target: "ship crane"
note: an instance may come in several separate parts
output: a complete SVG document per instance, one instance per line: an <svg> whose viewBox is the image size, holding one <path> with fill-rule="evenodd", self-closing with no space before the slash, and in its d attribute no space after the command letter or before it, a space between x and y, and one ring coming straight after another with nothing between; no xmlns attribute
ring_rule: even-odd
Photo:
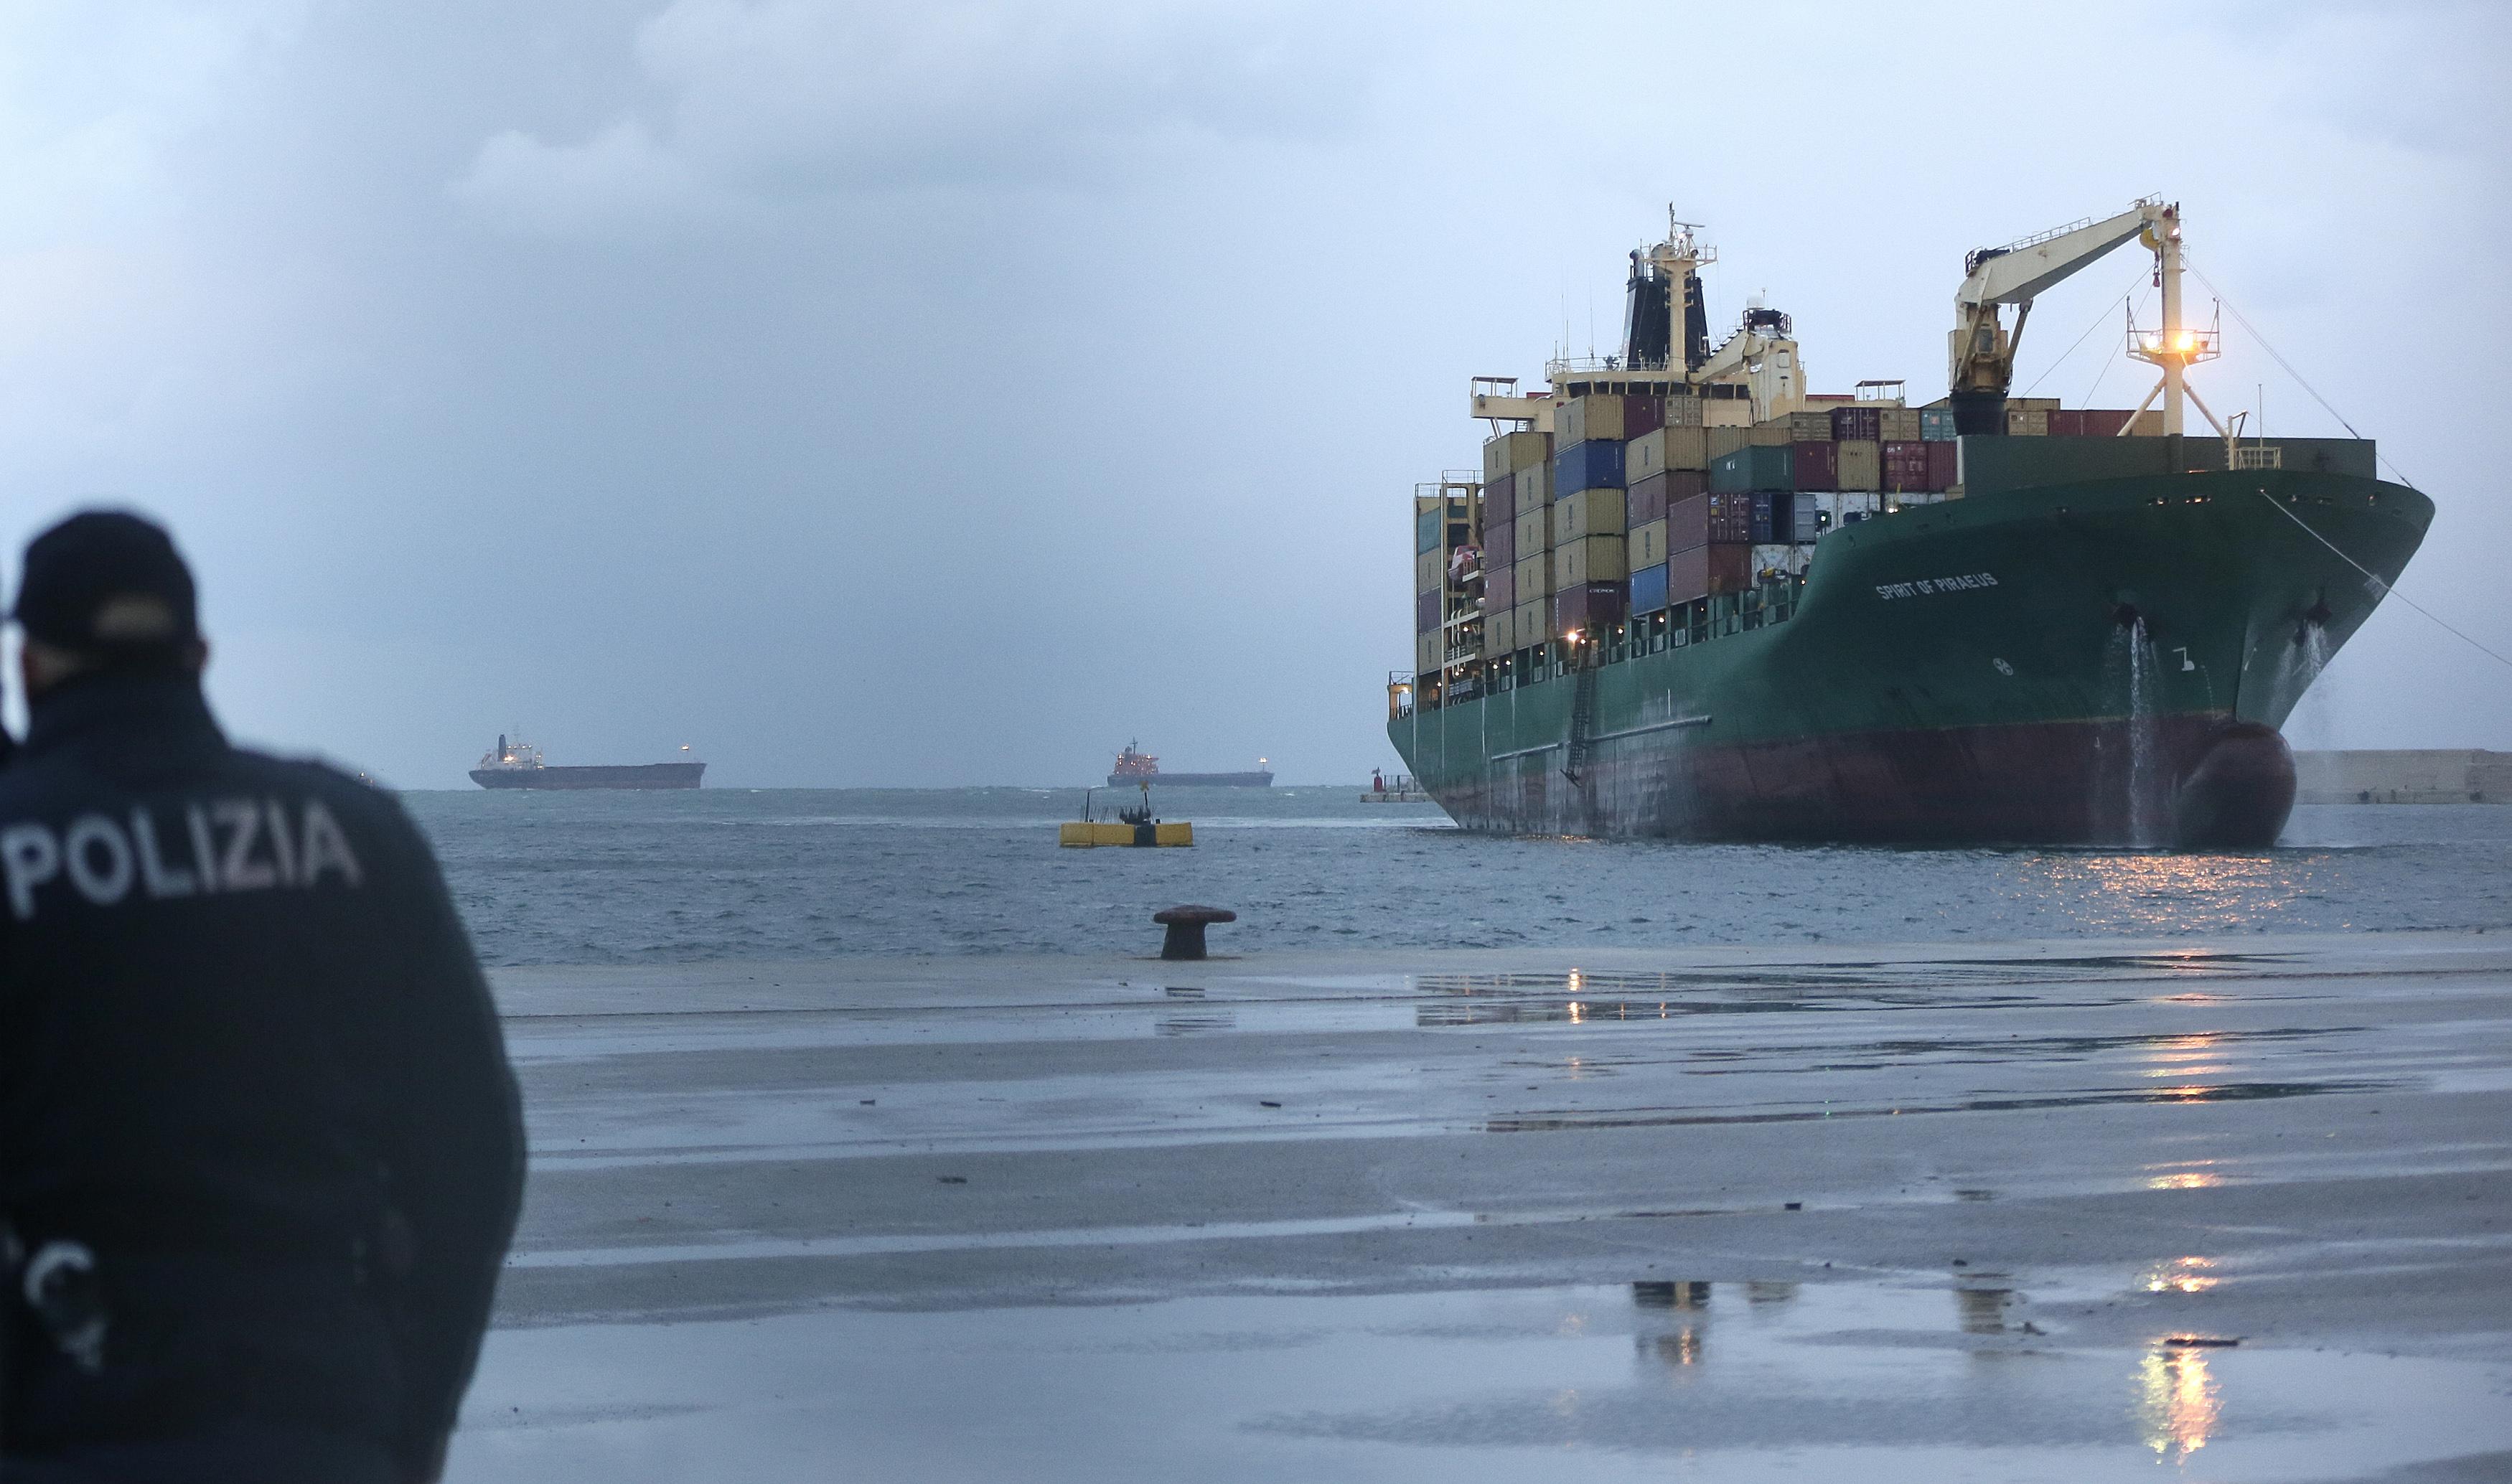
<svg viewBox="0 0 2512 1484"><path fill-rule="evenodd" d="M2180 321L2180 223L2177 207L2144 197L2128 210L2104 220L2077 223L2001 248L1977 250L1966 260L1967 276L1956 296L1956 325L1949 336L1949 400L1960 434L1995 434L2005 432L2004 406L2011 383L2016 351L2034 297L2133 238L2156 253L2158 281L2162 289L2164 325L2159 332L2131 332L2130 354L2162 368L2165 433L2180 435L2186 367L2215 355L2215 334L2185 331ZM2011 329L2000 317L2007 304L2017 308Z"/></svg>

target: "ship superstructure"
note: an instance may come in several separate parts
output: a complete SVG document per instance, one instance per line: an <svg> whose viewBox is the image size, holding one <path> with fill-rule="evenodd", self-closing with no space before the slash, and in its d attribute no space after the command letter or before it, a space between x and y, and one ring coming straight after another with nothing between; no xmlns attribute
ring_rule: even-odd
<svg viewBox="0 0 2512 1484"><path fill-rule="evenodd" d="M1812 392L1789 316L1757 303L1712 347L1697 270L1715 256L1689 222L1630 256L1623 354L1549 364L1544 387L1475 377L1470 410L1491 425L1481 467L1415 488L1416 665L1390 678L1390 735L1424 786L1462 825L1498 831L1693 837L2260 845L2274 840L2294 799L2293 761L2276 729L2332 653L2364 621L2419 544L2433 509L2422 493L2378 480L2370 441L2251 437L2215 417L2186 376L2218 351L2217 332L2183 321L2178 208L2147 198L2122 213L1969 254L1948 343L1948 395L1913 408L1897 380L1865 380L1842 396ZM2154 390L2135 409L2086 410L2009 395L2016 348L2036 294L2132 240L2154 254L2162 324L2130 330L2125 351L2158 371ZM2211 432L2187 432L2191 406Z"/></svg>

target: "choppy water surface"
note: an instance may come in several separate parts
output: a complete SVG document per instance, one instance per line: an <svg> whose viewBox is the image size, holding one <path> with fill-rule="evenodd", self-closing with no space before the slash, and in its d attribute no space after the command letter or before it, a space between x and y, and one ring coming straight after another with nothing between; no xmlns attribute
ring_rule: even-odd
<svg viewBox="0 0 2512 1484"><path fill-rule="evenodd" d="M1361 805L1354 789L1182 790L1159 801L1165 816L1196 823L1196 848L1059 850L1054 826L1079 814L1079 791L972 789L571 794L412 793L404 801L434 840L483 957L494 964L785 959L845 955L1064 953L1144 949L1157 940L1149 913L1184 901L1235 908L1240 921L1216 931L1216 949L1773 943L2512 927L2512 806L2301 807L2278 850L2229 855L1666 844L1483 838L1455 831L1433 805Z"/></svg>

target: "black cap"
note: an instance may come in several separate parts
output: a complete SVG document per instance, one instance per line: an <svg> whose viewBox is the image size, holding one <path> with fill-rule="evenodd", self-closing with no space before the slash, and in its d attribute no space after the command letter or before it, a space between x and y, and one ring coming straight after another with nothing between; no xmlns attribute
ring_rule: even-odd
<svg viewBox="0 0 2512 1484"><path fill-rule="evenodd" d="M86 511L73 516L36 536L24 551L21 580L13 614L33 641L83 653L137 659L170 658L198 639L196 594L191 572L164 528L138 515L115 511Z"/></svg>

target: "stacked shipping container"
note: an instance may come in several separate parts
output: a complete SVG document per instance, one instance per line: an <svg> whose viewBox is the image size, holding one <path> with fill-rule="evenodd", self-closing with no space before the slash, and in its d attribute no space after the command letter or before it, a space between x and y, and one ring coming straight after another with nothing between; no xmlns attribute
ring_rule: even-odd
<svg viewBox="0 0 2512 1484"><path fill-rule="evenodd" d="M1494 658L1719 594L1747 591L1767 574L1803 571L1808 547L1829 529L1882 514L1888 497L1935 498L1959 492L1955 431L1950 410L1864 402L1820 406L1750 425L1713 415L1707 397L1599 394L1562 399L1553 410L1554 432L1511 431L1486 441L1479 495L1417 513L1417 631L1424 635L1418 668L1437 669L1455 633L1457 547L1479 543L1479 653ZM2052 401L2011 401L2009 431L2019 436L2109 436L2130 424L2126 410L2060 410ZM2131 431L2146 434L2151 413Z"/></svg>

